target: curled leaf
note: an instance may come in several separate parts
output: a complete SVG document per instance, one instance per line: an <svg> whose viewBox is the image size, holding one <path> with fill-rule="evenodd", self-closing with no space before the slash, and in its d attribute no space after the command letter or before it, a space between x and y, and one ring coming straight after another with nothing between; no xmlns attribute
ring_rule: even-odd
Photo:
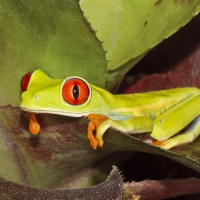
<svg viewBox="0 0 200 200"><path fill-rule="evenodd" d="M50 189L34 188L26 186L9 181L2 178L0 178L0 197L2 200L7 199L19 200L24 199L22 200L37 199L43 199L47 200L52 199L59 199L57 200L65 199L90 200L94 200L92 199L100 200L104 199L117 200L121 200L122 198L122 187L123 181L116 167L114 167L110 174L104 182L95 186L94 186L87 188L80 189L64 190L54 190Z"/></svg>

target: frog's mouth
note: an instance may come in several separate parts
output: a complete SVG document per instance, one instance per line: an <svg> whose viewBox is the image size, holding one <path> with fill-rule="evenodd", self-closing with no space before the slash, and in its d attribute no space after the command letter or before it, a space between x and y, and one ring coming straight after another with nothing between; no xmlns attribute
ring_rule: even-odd
<svg viewBox="0 0 200 200"><path fill-rule="evenodd" d="M49 110L45 109L32 109L21 106L20 105L20 110L21 108L22 112L26 113L39 114L50 114L61 115L71 117L86 117L90 114L94 112L92 112L88 111L84 111L76 112L68 111L60 109L53 109ZM97 113L97 114L101 111L99 110L98 110L94 113Z"/></svg>
<svg viewBox="0 0 200 200"><path fill-rule="evenodd" d="M40 126L37 119L36 114L37 113L34 113L23 111L24 116L29 120L29 130L33 135L34 133L34 135L39 133L40 129Z"/></svg>

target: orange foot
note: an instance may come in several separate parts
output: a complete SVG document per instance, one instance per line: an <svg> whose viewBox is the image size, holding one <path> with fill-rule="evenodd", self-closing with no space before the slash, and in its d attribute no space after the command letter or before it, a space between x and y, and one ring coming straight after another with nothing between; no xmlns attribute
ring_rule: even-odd
<svg viewBox="0 0 200 200"><path fill-rule="evenodd" d="M97 147L97 145L101 147L103 144L103 140L101 136L101 139L98 139L94 137L93 132L94 130L98 131L98 127L105 121L109 118L106 117L101 115L95 114L89 114L88 117L89 120L91 120L89 123L88 128L88 132L87 136L90 141L90 144L95 151Z"/></svg>
<svg viewBox="0 0 200 200"><path fill-rule="evenodd" d="M162 144L166 141L159 140L152 143L154 144L152 145L157 146L162 146Z"/></svg>
<svg viewBox="0 0 200 200"><path fill-rule="evenodd" d="M24 116L29 120L29 131L33 134L38 134L40 130L40 126L37 120L36 116L37 115L33 113L23 112Z"/></svg>

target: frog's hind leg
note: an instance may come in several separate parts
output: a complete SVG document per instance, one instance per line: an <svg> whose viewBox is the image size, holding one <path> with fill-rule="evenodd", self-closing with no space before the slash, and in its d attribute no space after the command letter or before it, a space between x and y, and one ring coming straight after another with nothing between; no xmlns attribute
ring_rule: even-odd
<svg viewBox="0 0 200 200"><path fill-rule="evenodd" d="M194 141L200 134L200 114L191 124L191 125L188 129L188 130L182 133L167 140L163 142L157 143L158 145L159 146L164 149L170 149L176 146L178 146L190 143ZM154 144L156 145L156 141Z"/></svg>
<svg viewBox="0 0 200 200"><path fill-rule="evenodd" d="M155 145L165 149L169 149L174 147L177 146L193 142L200 134L200 111L199 107L200 103L200 95L196 95L196 96L190 98L185 101L180 102L180 103L168 110L164 113L154 120L154 127L151 136L158 141L153 143ZM185 132L178 135L176 134L178 133L182 130L188 125L190 124L191 123L191 127ZM194 121L193 123L190 122Z"/></svg>

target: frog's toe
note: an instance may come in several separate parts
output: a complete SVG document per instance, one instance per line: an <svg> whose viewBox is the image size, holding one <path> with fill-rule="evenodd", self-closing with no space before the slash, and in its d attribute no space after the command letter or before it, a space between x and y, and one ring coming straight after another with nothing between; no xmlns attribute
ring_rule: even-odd
<svg viewBox="0 0 200 200"><path fill-rule="evenodd" d="M96 150L97 148L97 140L93 137L88 140L90 140L90 144L93 149Z"/></svg>
<svg viewBox="0 0 200 200"><path fill-rule="evenodd" d="M170 140L167 140L163 142L159 145L156 145L163 149L170 149L179 145L177 141L172 139L168 139Z"/></svg>
<svg viewBox="0 0 200 200"><path fill-rule="evenodd" d="M153 142L153 145L160 147L160 148L168 150L174 147L179 145L177 141L178 140L174 140L173 138L165 141L159 141Z"/></svg>
<svg viewBox="0 0 200 200"><path fill-rule="evenodd" d="M102 137L101 139L97 139L97 143L99 147L102 147L104 142L103 141Z"/></svg>

